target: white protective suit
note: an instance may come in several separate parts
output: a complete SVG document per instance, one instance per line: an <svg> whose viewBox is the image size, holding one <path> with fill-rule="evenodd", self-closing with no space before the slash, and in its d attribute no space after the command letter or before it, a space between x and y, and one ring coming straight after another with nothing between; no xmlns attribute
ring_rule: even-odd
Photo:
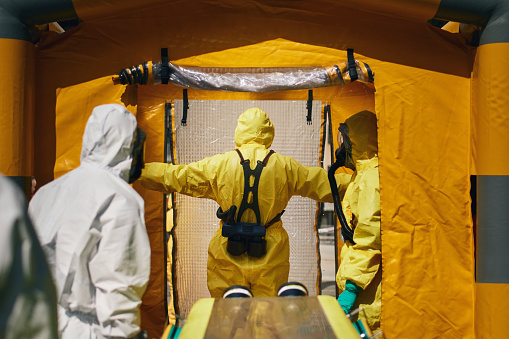
<svg viewBox="0 0 509 339"><path fill-rule="evenodd" d="M134 137L137 126L135 117L121 105L109 104L95 107L84 132L80 167L40 188L30 203L29 211L56 281L59 310L59 330L63 338L133 338L140 330L140 316L139 307L148 282L150 267L150 246L144 223L144 202L135 190L127 183L133 158Z"/></svg>
<svg viewBox="0 0 509 339"><path fill-rule="evenodd" d="M58 337L57 330L57 308L55 287L41 247L26 211L25 198L20 189L8 179L0 175L0 338L7 339L29 338L34 339L53 339Z"/></svg>

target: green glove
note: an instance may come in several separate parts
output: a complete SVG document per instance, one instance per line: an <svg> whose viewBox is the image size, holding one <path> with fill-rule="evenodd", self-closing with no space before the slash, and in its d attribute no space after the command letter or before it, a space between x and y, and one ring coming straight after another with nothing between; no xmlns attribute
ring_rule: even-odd
<svg viewBox="0 0 509 339"><path fill-rule="evenodd" d="M345 284L345 290L339 295L338 299L337 299L340 305L346 314L350 313L351 310L355 302L358 292L360 289L357 285L349 280L347 280Z"/></svg>

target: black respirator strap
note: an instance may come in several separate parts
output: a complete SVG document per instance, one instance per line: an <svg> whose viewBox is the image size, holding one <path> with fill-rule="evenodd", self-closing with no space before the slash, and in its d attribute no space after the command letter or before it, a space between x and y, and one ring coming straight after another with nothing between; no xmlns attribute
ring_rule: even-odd
<svg viewBox="0 0 509 339"><path fill-rule="evenodd" d="M345 123L340 123L338 130L342 134L343 138L343 143L340 149L344 149L345 151L345 155L344 164L341 166L345 166L355 171L355 164L352 158L352 144L351 140L349 136L349 129L347 124Z"/></svg>
<svg viewBox="0 0 509 339"><path fill-rule="evenodd" d="M339 132L341 132L343 139L343 143L342 147L344 147L345 148L347 152L351 154L352 150L352 146L351 141L349 137L349 129L347 124L345 123L340 123L338 129Z"/></svg>
<svg viewBox="0 0 509 339"><path fill-rule="evenodd" d="M137 127L135 133L135 137L132 142L133 144L132 158L131 169L130 167L128 182L132 183L138 179L141 175L142 170L144 166L144 147L146 136L144 132L141 128Z"/></svg>

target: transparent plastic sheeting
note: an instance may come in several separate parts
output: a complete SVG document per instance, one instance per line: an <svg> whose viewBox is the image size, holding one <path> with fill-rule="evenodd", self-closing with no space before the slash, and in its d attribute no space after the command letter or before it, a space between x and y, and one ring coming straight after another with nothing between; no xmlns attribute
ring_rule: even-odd
<svg viewBox="0 0 509 339"><path fill-rule="evenodd" d="M200 90L244 92L264 92L306 89L349 84L351 79L347 61L339 64L327 67L313 67L253 68L249 67L241 68L232 68L182 67L168 62L169 75L168 83L177 86ZM148 62L130 68L126 68L120 71L114 81L124 84L161 84L163 62L156 63ZM373 74L368 65L355 59L356 68L359 81L368 82L373 82Z"/></svg>
<svg viewBox="0 0 509 339"><path fill-rule="evenodd" d="M176 160L178 164L188 164L219 153L235 150L234 133L239 115L251 107L258 107L267 112L275 127L275 138L271 147L275 152L293 157L303 165L312 166L319 166L321 123L321 101L313 101L312 116L312 124L307 125L306 118L307 114L306 101L236 101L190 100L186 127L180 124L183 113L183 100L174 100L174 111ZM175 280L180 315L186 317L193 304L200 298L211 297L207 287L206 268L209 242L219 226L219 220L216 216L217 203L208 199L202 199L176 194L176 228L175 233L176 245ZM289 235L290 247L290 280L305 284L311 296L317 294L316 287L318 276L317 239L315 233L315 218L317 203L311 199L294 196L289 203L282 218L284 227Z"/></svg>

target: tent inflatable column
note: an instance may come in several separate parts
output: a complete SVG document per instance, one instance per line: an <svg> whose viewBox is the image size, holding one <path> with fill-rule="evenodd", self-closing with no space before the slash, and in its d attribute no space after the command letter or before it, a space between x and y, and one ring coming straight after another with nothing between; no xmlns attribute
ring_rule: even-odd
<svg viewBox="0 0 509 339"><path fill-rule="evenodd" d="M483 25L472 77L472 155L474 172L477 176L477 214L476 280L475 329L477 338L489 338L506 337L509 332L509 324L506 317L509 304L509 237L509 82L505 76L509 74L509 1L505 0L492 1L462 0L443 0L437 15L443 17L456 12L456 21Z"/></svg>
<svg viewBox="0 0 509 339"><path fill-rule="evenodd" d="M474 135L477 139L475 145L474 159L477 172L477 236L476 279L476 333L478 338L486 337L486 333L490 333L491 337L502 337L509 332L509 324L504 316L509 308L509 248L507 244L509 240L509 91L509 83L504 74L509 76L509 8L509 3L505 1L505 11L492 16L482 35L476 57L476 65L473 76L473 117Z"/></svg>
<svg viewBox="0 0 509 339"><path fill-rule="evenodd" d="M72 4L71 0L37 2L18 0L0 0L0 64L0 77L2 81L0 85L0 127L2 131L0 135L0 172L17 182L29 198L33 169L33 140L35 66L34 48L30 26L36 24L59 20L73 15Z"/></svg>

